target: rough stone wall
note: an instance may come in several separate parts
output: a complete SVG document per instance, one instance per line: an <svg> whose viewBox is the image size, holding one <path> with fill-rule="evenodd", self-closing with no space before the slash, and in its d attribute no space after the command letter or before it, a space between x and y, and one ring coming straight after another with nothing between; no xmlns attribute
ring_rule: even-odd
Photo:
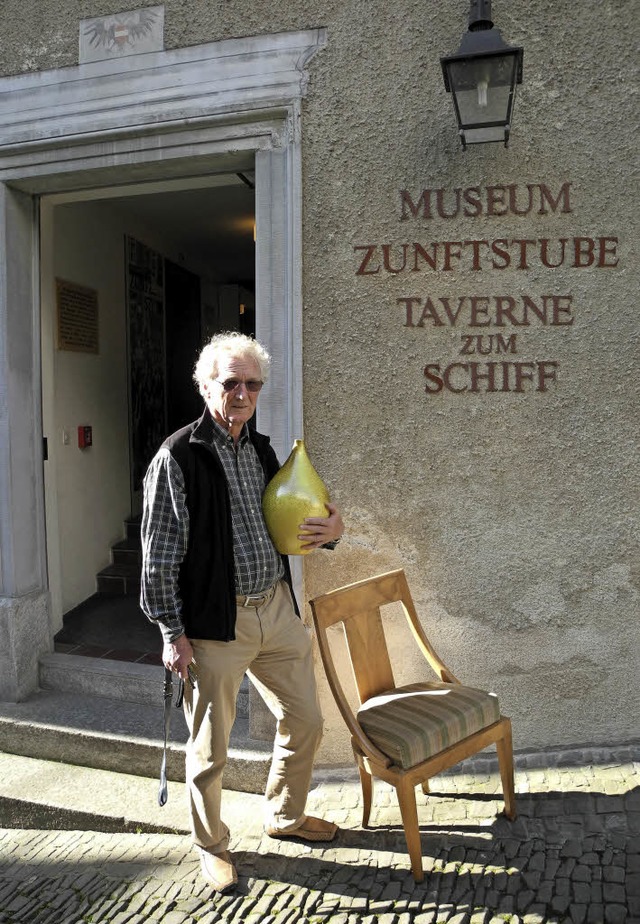
<svg viewBox="0 0 640 924"><path fill-rule="evenodd" d="M454 130L451 100L443 91L438 56L457 49L465 3L444 3L430 21L419 4L373 4L345 10L344 27L314 64L305 128L305 409L309 448L345 511L350 537L329 571L317 558L310 563L308 589L313 593L392 567L405 566L423 619L445 659L465 683L494 687L513 722L515 748L545 748L571 743L618 741L638 737L638 572L637 467L638 329L635 304L637 284L637 157L634 151L634 25L630 3L609 3L583 9L579 18L572 3L493 3L493 14L507 42L524 45L524 80L517 101L511 147L478 146L463 153ZM488 239L571 239L575 237L618 237L616 267L547 268L532 260L530 269L465 269L358 275L353 245L393 244L391 266L401 266L400 243ZM544 183L555 193L569 181L571 213L400 220L400 190L447 189L489 186ZM519 296L570 295L573 323L562 326L498 327L444 326L404 327L402 298L422 298L415 322L428 298L472 296ZM503 393L426 393L425 364L557 361L557 382L545 392ZM516 334L517 355L462 355L465 334ZM450 381L458 388L467 380L459 371Z"/></svg>
<svg viewBox="0 0 640 924"><path fill-rule="evenodd" d="M319 553L306 561L307 596L394 567L405 566L422 617L443 657L465 683L494 688L514 722L514 745L521 749L626 741L639 737L637 433L638 362L637 289L637 20L632 0L577 5L569 0L494 0L494 21L507 42L524 46L524 81L519 91L510 146L480 145L463 152L457 139L450 97L444 91L438 57L455 51L466 25L467 0L429 4L415 0L303 0L205 3L165 0L165 36L167 49L236 36L326 26L329 44L310 64L311 78L303 112L304 302L304 402L307 448L344 513L348 536L335 554ZM78 19L121 10L122 1L4 0L0 16L3 73L76 64ZM435 271L412 248L437 242L547 240L546 263L558 263L564 238L565 260L559 267L544 266L540 244L465 245L458 259L451 244L448 270L440 247ZM325 709L331 729L320 758L343 760L350 748L325 690ZM455 189L470 190L457 217L440 217L434 195L431 218L424 215L423 189L445 189L442 212L455 212ZM540 321L531 308L523 325L523 295L539 307L544 296L556 297L556 324ZM515 186L515 208L525 212L529 183L536 203L525 216L504 210L509 195L494 188ZM470 363L483 375L492 361L495 392L485 392L486 378L471 392ZM515 299L512 316L496 327L496 297ZM448 384L435 391L442 372L454 362ZM500 390L506 362L510 391ZM542 184L556 204L539 199ZM464 297L455 325L440 298L454 314ZM407 653L407 673L417 665ZM469 297L479 298L472 317Z"/></svg>
<svg viewBox="0 0 640 924"><path fill-rule="evenodd" d="M305 129L305 409L309 448L345 511L350 537L330 570L316 559L310 563L308 587L312 593L392 567L405 566L420 610L438 648L463 682L493 687L513 720L516 749L629 739L638 735L638 608L637 433L638 363L636 214L637 160L634 150L634 25L630 3L606 3L576 13L573 3L493 3L494 20L508 42L524 45L524 74L510 147L478 146L463 153L455 134L450 98L443 92L438 56L456 49L465 3L438 4L438 18L424 19L425 4L348 5L338 38L330 27L328 48L314 65ZM616 267L547 268L532 259L531 268L465 269L358 275L353 245L393 244L391 266L402 266L400 243L488 239L571 239L575 237L618 237ZM399 190L447 189L463 188L545 183L555 193L569 181L571 213L402 219ZM404 327L405 298L422 298L414 323L429 297L490 296L571 296L572 325L474 328L467 323ZM557 382L545 392L503 393L426 393L425 364L557 361ZM516 354L462 355L465 335L516 334ZM459 369L450 381L458 388L468 381ZM381 266L379 247L367 268Z"/></svg>

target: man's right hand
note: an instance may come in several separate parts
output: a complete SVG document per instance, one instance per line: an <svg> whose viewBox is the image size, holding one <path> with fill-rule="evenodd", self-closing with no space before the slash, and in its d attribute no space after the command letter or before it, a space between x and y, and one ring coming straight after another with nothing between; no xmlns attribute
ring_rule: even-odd
<svg viewBox="0 0 640 924"><path fill-rule="evenodd" d="M188 674L187 669L193 658L193 650L188 638L184 634L170 642L166 642L163 647L162 658L165 667L172 671L177 673L183 680L187 680Z"/></svg>

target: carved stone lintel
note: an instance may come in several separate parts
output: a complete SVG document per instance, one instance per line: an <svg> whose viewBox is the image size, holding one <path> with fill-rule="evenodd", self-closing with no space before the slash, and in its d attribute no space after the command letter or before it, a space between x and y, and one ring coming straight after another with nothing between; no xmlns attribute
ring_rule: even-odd
<svg viewBox="0 0 640 924"><path fill-rule="evenodd" d="M75 67L0 78L0 157L25 150L58 145L65 137L74 136L77 144L87 144L129 131L137 135L146 130L170 132L177 126L210 124L221 118L254 112L264 119L297 103L306 92L308 81L306 63L326 42L325 29L235 39L163 52L133 55L88 63Z"/></svg>

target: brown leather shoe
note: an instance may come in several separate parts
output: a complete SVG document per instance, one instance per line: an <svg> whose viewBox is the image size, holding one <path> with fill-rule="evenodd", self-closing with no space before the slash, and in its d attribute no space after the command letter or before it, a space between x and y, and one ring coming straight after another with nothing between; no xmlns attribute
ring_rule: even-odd
<svg viewBox="0 0 640 924"><path fill-rule="evenodd" d="M297 828L293 830L284 832L271 828L267 829L266 832L269 836L280 839L289 838L294 839L298 839L309 842L325 842L332 841L335 837L339 829L337 825L331 822L312 816L306 816L304 822Z"/></svg>
<svg viewBox="0 0 640 924"><path fill-rule="evenodd" d="M237 884L237 873L227 851L216 853L209 852L203 848L198 848L200 853L202 877L217 891L222 894L233 891Z"/></svg>

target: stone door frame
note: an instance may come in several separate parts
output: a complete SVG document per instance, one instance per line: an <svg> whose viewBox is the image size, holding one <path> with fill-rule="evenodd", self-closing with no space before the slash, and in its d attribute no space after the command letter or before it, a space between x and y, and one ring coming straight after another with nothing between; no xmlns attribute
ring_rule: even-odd
<svg viewBox="0 0 640 924"><path fill-rule="evenodd" d="M39 199L41 195L242 169L256 164L256 270L257 336L273 354L272 376L260 402L261 428L270 433L279 456L287 455L294 438L302 434L301 171L300 112L308 81L307 62L327 42L324 29L231 40L80 65L73 67L0 78L0 700L21 700L38 686L38 657L53 646L49 620L43 466L39 275Z"/></svg>

